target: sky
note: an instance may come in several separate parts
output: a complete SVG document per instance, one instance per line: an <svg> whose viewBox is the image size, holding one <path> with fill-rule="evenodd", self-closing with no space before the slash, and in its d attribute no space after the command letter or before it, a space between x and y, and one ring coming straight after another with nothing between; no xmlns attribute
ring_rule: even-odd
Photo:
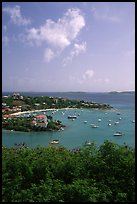
<svg viewBox="0 0 137 204"><path fill-rule="evenodd" d="M135 2L3 2L2 5L2 91L14 91L58 92L73 91L96 92L121 91L135 91Z"/></svg>

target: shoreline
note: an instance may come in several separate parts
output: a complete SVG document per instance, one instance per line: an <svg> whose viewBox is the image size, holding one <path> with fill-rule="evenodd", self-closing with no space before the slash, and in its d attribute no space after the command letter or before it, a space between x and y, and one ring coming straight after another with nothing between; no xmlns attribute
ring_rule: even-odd
<svg viewBox="0 0 137 204"><path fill-rule="evenodd" d="M59 108L61 109L49 108L51 109L46 109L34 110L26 111L13 113L9 115L16 115L14 116L23 114L27 113L40 112L45 112L43 111L47 112L45 111L50 111L54 110L52 111L59 110L65 110L74 109L78 109L76 108Z"/></svg>

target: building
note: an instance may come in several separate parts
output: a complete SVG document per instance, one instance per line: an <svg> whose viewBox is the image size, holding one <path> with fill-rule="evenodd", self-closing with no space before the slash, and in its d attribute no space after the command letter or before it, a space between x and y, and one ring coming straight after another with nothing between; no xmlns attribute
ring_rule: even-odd
<svg viewBox="0 0 137 204"><path fill-rule="evenodd" d="M47 118L47 116L43 115L36 115L34 118L33 122L32 120L32 125L33 125L41 127L47 127L48 123Z"/></svg>

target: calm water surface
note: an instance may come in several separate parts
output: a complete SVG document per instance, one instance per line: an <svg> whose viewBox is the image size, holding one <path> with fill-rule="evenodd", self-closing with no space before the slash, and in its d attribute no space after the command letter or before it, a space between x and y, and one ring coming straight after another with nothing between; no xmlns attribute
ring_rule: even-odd
<svg viewBox="0 0 137 204"><path fill-rule="evenodd" d="M15 143L26 142L29 147L46 146L54 139L58 139L60 141L59 145L61 145L69 149L80 147L87 141L94 141L97 145L101 145L104 141L104 140L108 140L113 141L119 144L127 143L130 146L135 146L135 123L132 123L132 120L135 120L135 94L119 94L97 93L55 93L51 93L22 93L23 95L34 96L40 96L44 95L48 96L69 98L70 99L77 99L89 101L94 101L100 103L107 103L112 105L113 109L108 111L92 110L85 109L81 110L80 109L66 110L60 110L52 114L52 111L45 112L48 116L50 113L53 117L53 119L61 120L65 126L64 131L50 132L31 132L27 133L21 132L13 132L5 130L2 131L2 145L9 147L15 146ZM74 114L78 116L76 120L72 120L67 118L68 115L74 115ZM116 131L120 131L125 134L122 136L112 136ZM92 128L91 124L94 124L100 127L97 128ZM112 126L107 126L110 122ZM114 122L119 121L117 125ZM4 96L9 94L3 93ZM120 112L120 116L116 114ZM99 117L101 120L100 122L98 121ZM84 123L85 120L88 123Z"/></svg>

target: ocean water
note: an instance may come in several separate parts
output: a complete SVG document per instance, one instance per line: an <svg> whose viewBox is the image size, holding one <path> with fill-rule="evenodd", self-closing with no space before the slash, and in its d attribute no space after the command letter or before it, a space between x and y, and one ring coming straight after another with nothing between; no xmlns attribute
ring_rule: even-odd
<svg viewBox="0 0 137 204"><path fill-rule="evenodd" d="M31 132L27 133L21 132L13 132L6 130L2 130L2 145L9 147L13 147L17 143L25 142L28 146L33 148L39 146L48 146L50 142L54 139L59 139L59 145L63 146L69 149L80 147L87 141L94 142L99 146L106 140L112 141L116 143L121 145L125 143L130 146L135 147L135 123L132 123L132 120L135 120L135 94L125 93L112 94L108 93L73 93L61 92L49 93L51 92L44 93L40 93L21 93L22 95L35 96L45 96L62 97L72 99L78 99L88 101L92 101L100 103L106 103L112 105L114 109L108 110L96 110L80 109L58 110L53 115L51 110L44 113L53 116L53 119L61 120L65 126L63 131L51 132ZM114 136L113 134L119 130L125 134L121 136ZM68 119L68 115L77 115L77 119L74 120ZM92 128L91 123L100 127L97 128ZM3 93L3 95L7 95L12 93ZM120 123L115 124L116 120ZM102 119L99 123L98 119ZM107 125L111 122L111 126ZM120 115L116 114L120 112ZM86 123L83 121L87 121Z"/></svg>

